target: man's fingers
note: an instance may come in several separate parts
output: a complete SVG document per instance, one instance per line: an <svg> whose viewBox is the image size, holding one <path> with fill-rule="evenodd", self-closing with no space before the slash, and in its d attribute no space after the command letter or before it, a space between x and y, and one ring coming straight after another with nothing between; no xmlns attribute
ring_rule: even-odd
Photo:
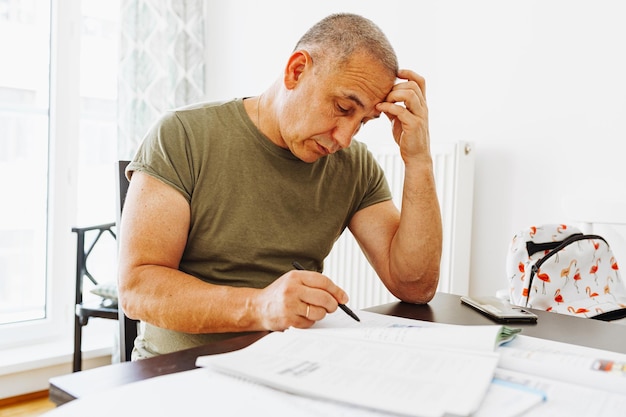
<svg viewBox="0 0 626 417"><path fill-rule="evenodd" d="M302 284L308 287L323 290L326 292L331 294L334 298L338 298L338 301L341 302L347 298L347 294L328 277L315 271L297 271L297 272Z"/></svg>
<svg viewBox="0 0 626 417"><path fill-rule="evenodd" d="M406 69L402 69L398 71L398 78L406 80L413 81L417 84L424 98L426 94L426 85L425 78L415 72L411 70Z"/></svg>

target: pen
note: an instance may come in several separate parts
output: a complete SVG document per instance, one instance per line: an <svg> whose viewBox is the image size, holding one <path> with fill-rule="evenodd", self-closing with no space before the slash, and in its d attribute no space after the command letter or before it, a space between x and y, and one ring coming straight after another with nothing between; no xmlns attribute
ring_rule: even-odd
<svg viewBox="0 0 626 417"><path fill-rule="evenodd" d="M360 322L360 320L356 314L347 306L344 304L338 304L339 308L340 308L351 317L355 320L359 322ZM305 270L305 268L297 261L293 261L292 264L297 270Z"/></svg>

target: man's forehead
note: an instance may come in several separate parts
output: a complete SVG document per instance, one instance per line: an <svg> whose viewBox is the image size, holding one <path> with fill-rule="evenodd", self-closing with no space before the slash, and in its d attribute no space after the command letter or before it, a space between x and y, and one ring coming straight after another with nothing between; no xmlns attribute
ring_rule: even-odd
<svg viewBox="0 0 626 417"><path fill-rule="evenodd" d="M347 96L352 95L356 97L347 97L354 100L361 107L365 107L370 103L373 105L385 100L387 96L391 91L397 80L396 74L390 74L386 68L379 62L375 60L370 56L365 54L355 54L352 58L348 60L342 65L333 69L338 85L342 85L342 90Z"/></svg>
<svg viewBox="0 0 626 417"><path fill-rule="evenodd" d="M368 111L371 113L369 117L376 118L380 116L380 112L375 110L375 106L386 98L386 96L379 100L379 99L372 100L368 100L356 93L352 92L344 92L344 98L349 100L356 104L361 110ZM371 109L367 108L371 105Z"/></svg>

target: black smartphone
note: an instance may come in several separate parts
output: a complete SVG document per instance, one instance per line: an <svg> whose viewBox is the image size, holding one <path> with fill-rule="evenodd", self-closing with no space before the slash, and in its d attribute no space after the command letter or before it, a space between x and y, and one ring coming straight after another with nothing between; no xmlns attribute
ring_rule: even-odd
<svg viewBox="0 0 626 417"><path fill-rule="evenodd" d="M533 313L521 307L512 305L494 296L485 296L479 297L461 296L461 302L469 306L495 321L502 323L535 323L538 317Z"/></svg>

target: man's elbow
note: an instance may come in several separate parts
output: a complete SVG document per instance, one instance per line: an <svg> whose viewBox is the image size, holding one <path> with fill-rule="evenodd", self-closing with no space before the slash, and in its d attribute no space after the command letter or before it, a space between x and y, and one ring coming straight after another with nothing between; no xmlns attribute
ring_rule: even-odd
<svg viewBox="0 0 626 417"><path fill-rule="evenodd" d="M439 268L435 271L426 272L401 283L396 291L393 292L396 297L405 302L416 304L425 304L431 301L435 296L437 289L439 277Z"/></svg>
<svg viewBox="0 0 626 417"><path fill-rule="evenodd" d="M131 319L137 320L141 319L140 315L136 308L136 303L132 302L132 297L127 293L120 288L119 292L119 296L118 305L122 310L127 317Z"/></svg>
<svg viewBox="0 0 626 417"><path fill-rule="evenodd" d="M122 310L127 317L134 320L139 320L142 319L134 307L135 303L131 302L129 297L125 296L120 291L118 305Z"/></svg>

